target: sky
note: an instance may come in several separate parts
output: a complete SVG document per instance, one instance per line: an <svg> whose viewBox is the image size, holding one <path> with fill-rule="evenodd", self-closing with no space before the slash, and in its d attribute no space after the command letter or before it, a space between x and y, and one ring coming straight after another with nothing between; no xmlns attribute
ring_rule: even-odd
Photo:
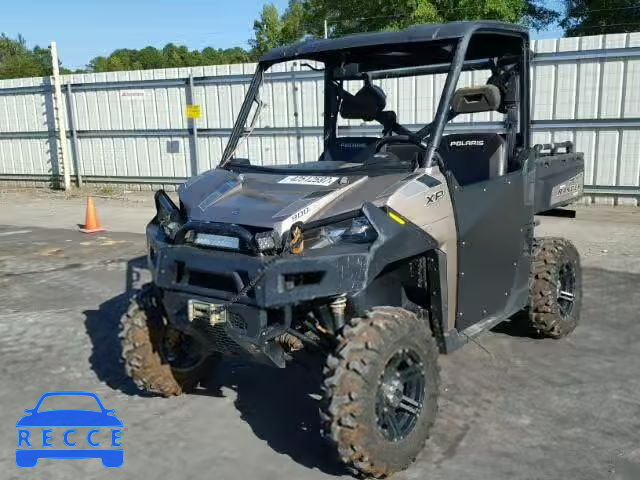
<svg viewBox="0 0 640 480"><path fill-rule="evenodd" d="M208 46L216 48L247 47L247 40L252 37L252 26L266 0L45 0L2 0L0 30L11 37L22 34L30 48L36 45L44 47L52 41L57 42L60 59L66 68L82 68L94 57L108 54L118 48L141 48L149 45L161 47L170 42L187 45L190 49L201 49ZM561 36L561 32L555 27L546 31L534 34L534 38L551 38ZM267 0L276 5L282 13L289 0Z"/></svg>
<svg viewBox="0 0 640 480"><path fill-rule="evenodd" d="M246 47L248 39L252 37L253 21L257 18L266 0L56 0L1 0L0 31L14 38L19 32L25 38L29 47L36 45L47 46L52 40L57 42L60 59L67 68L82 68L94 57L108 54L117 48L141 48L148 45L162 47L167 43L184 44L193 49L201 49L208 46L223 48L238 46ZM283 11L289 0L268 0Z"/></svg>

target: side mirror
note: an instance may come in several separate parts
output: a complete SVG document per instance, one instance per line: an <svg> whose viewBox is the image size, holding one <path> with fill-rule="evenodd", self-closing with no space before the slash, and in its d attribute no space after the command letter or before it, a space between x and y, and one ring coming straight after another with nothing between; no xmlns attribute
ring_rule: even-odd
<svg viewBox="0 0 640 480"><path fill-rule="evenodd" d="M29 414L33 413L34 409L26 409L25 408L24 413Z"/></svg>
<svg viewBox="0 0 640 480"><path fill-rule="evenodd" d="M455 114L463 114L494 111L499 110L501 103L501 94L499 89L494 85L485 85L481 86L475 86L458 89L453 95L452 104L452 109Z"/></svg>

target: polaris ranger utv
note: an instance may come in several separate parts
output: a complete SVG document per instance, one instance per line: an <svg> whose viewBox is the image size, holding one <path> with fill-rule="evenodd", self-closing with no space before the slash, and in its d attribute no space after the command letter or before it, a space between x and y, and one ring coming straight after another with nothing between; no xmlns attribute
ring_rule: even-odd
<svg viewBox="0 0 640 480"><path fill-rule="evenodd" d="M122 321L122 348L127 371L140 388L170 396L194 388L219 355L242 355L280 367L297 358L299 349L318 354L325 361L321 414L322 431L351 471L378 478L407 467L422 449L436 416L439 387L438 355L452 351L480 333L512 317L526 323L535 336L559 338L571 332L578 322L581 302L580 255L569 241L557 238L534 238L534 215L571 203L583 193L583 157L570 145L530 145L528 33L523 27L496 22L481 21L417 26L398 32L360 34L334 39L305 41L269 52L260 61L218 167L189 180L179 188L179 206L163 190L156 193L157 215L147 227L148 259L154 281L139 293ZM270 67L289 60L324 74L324 129L322 154L293 165L262 166L236 154L242 141L252 133L261 104L260 89ZM388 108L380 79L439 75L443 81L438 107L432 123L416 126ZM481 112L501 112L504 122L483 122L464 134L454 119ZM458 89L459 79L469 70L488 72L482 84ZM419 105L423 97L399 90Z"/></svg>

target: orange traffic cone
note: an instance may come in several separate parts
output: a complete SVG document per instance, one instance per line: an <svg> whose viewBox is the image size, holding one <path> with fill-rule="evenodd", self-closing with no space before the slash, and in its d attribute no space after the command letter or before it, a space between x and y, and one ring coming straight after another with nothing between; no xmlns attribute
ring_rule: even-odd
<svg viewBox="0 0 640 480"><path fill-rule="evenodd" d="M84 228L80 228L80 231L84 233L94 233L106 231L100 224L94 204L92 197L88 195L87 199L86 214Z"/></svg>

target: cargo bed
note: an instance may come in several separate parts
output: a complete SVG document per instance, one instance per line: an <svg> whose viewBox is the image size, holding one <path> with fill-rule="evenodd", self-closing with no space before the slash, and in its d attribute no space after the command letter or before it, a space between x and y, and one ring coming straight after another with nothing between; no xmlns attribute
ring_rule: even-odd
<svg viewBox="0 0 640 480"><path fill-rule="evenodd" d="M553 144L542 144L534 146L537 152L536 165L535 214L540 213L571 204L582 196L584 188L584 158L582 153L574 152L572 141ZM564 152L560 153L561 148Z"/></svg>

